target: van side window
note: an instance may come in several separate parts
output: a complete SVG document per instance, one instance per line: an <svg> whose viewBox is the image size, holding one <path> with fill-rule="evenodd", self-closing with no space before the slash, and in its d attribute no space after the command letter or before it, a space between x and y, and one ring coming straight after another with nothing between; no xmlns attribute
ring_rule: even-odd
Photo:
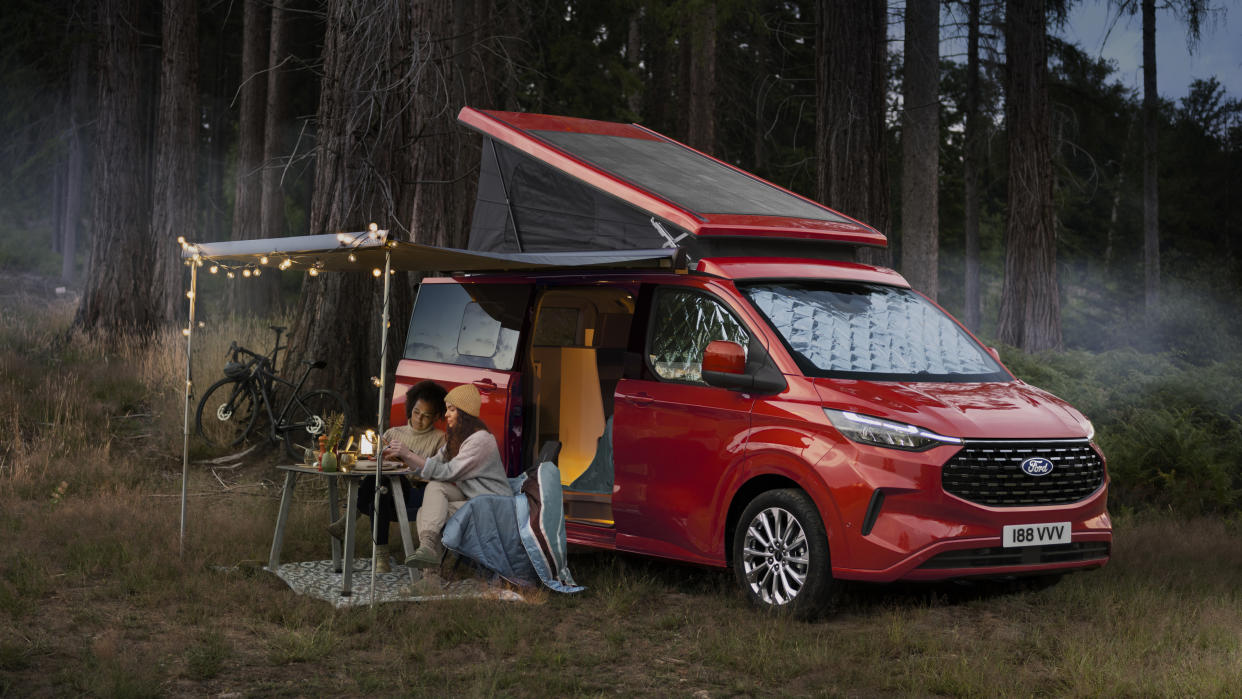
<svg viewBox="0 0 1242 699"><path fill-rule="evenodd" d="M404 352L404 358L510 371L515 365L521 328L532 287L528 285L460 284L421 284L416 301Z"/></svg>
<svg viewBox="0 0 1242 699"><path fill-rule="evenodd" d="M715 340L726 340L738 343L746 353L750 345L749 333L724 305L707 294L686 289L664 288L658 291L652 313L652 325L648 340L648 358L655 373L662 379L691 382L706 385L701 376L703 352L708 343Z"/></svg>

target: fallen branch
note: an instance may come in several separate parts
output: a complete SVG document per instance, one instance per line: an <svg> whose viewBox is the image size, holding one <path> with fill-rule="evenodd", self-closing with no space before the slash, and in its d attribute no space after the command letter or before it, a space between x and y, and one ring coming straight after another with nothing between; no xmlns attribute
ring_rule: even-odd
<svg viewBox="0 0 1242 699"><path fill-rule="evenodd" d="M195 464L212 464L217 465L224 464L239 460L251 452L258 448L259 444L254 444L243 452L219 457L215 459L194 461Z"/></svg>

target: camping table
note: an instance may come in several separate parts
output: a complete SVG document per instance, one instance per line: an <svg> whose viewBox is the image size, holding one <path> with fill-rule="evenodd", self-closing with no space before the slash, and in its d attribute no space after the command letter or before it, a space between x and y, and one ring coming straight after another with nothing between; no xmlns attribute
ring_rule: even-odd
<svg viewBox="0 0 1242 699"><path fill-rule="evenodd" d="M340 479L346 482L346 505L344 558L342 562L341 542L331 536L333 568L343 573L341 595L350 596L352 592L352 580L355 536L357 515L357 493L361 479L375 475L375 470L353 470L349 472L325 472L299 465L281 465L277 468L286 472L285 482L269 559L269 570L277 571L282 548L285 528L297 477L301 475L310 475L328 479L330 522L338 518L337 484ZM413 551L403 490L400 485L399 476L413 476L408 468L394 469L385 468L381 475L388 479L388 496L393 498L400 527L405 556L409 556Z"/></svg>

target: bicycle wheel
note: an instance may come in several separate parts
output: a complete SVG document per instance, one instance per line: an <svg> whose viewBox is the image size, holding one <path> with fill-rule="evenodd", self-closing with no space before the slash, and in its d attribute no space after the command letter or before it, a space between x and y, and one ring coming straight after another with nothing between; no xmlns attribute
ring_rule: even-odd
<svg viewBox="0 0 1242 699"><path fill-rule="evenodd" d="M340 414L345 416L344 430L349 430L350 422L346 402L340 395L330 390L319 389L295 396L290 405L279 428L283 435L286 450L289 456L297 462L301 461L307 448L316 449L318 437L326 432L328 417L334 414Z"/></svg>
<svg viewBox="0 0 1242 699"><path fill-rule="evenodd" d="M197 408L196 417L197 432L209 445L216 447L233 447L241 444L254 426L259 410L259 403L254 389L248 381L225 378L212 385L204 394Z"/></svg>

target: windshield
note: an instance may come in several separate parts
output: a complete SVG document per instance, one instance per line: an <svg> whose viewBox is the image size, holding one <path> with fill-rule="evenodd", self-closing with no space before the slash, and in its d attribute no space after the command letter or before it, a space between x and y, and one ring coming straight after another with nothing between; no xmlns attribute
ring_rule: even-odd
<svg viewBox="0 0 1242 699"><path fill-rule="evenodd" d="M948 316L922 296L908 289L866 283L800 281L796 282L766 282L738 285L781 337L806 376L895 381L972 382L1011 380L1010 374Z"/></svg>

